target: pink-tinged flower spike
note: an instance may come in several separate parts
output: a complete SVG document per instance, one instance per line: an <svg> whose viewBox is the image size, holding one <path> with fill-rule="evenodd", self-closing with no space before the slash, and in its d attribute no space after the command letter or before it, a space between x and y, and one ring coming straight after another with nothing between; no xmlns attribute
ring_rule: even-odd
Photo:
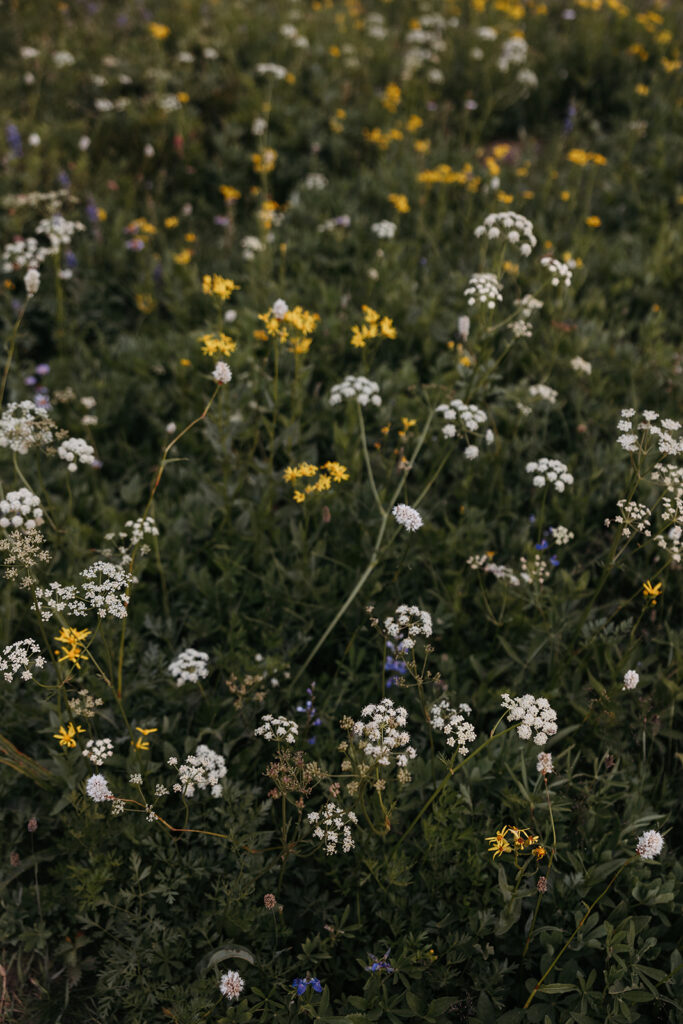
<svg viewBox="0 0 683 1024"><path fill-rule="evenodd" d="M644 860L649 860L653 859L661 853L664 845L664 840L662 835L658 831L650 830L643 833L639 838L636 849L636 853Z"/></svg>
<svg viewBox="0 0 683 1024"><path fill-rule="evenodd" d="M232 378L232 371L227 363L220 361L216 363L216 364L212 374L214 381L219 384L227 384Z"/></svg>
<svg viewBox="0 0 683 1024"><path fill-rule="evenodd" d="M229 971L222 975L220 980L219 987L222 994L229 1000L234 1000L239 997L244 988L244 981L238 972L234 971Z"/></svg>
<svg viewBox="0 0 683 1024"><path fill-rule="evenodd" d="M423 519L419 512L411 506L404 504L397 504L392 510L392 514L399 525L404 527L409 532L415 532L423 526Z"/></svg>

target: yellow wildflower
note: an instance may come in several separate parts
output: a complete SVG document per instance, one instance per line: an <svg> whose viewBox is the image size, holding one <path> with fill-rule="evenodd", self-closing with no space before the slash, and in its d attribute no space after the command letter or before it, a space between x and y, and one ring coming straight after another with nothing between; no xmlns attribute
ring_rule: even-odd
<svg viewBox="0 0 683 1024"><path fill-rule="evenodd" d="M387 198L398 213L403 214L410 212L410 207L408 199L406 195L397 193L390 193Z"/></svg>
<svg viewBox="0 0 683 1024"><path fill-rule="evenodd" d="M639 96L644 97L648 96L650 91L649 87L643 83L637 83L634 88L634 92Z"/></svg>
<svg viewBox="0 0 683 1024"><path fill-rule="evenodd" d="M79 630L66 627L62 627L59 634L54 638L58 643L64 645L60 650L55 651L55 654L62 655L58 658L58 662L69 661L79 670L81 660L89 660L85 649L84 641L92 632L87 629Z"/></svg>
<svg viewBox="0 0 683 1024"><path fill-rule="evenodd" d="M324 463L322 468L328 472L332 480L336 483L342 482L348 480L349 476L347 468L341 464L335 461L329 461Z"/></svg>
<svg viewBox="0 0 683 1024"><path fill-rule="evenodd" d="M186 248L173 255L174 262L178 265L187 265L191 261L193 254L193 250L189 248Z"/></svg>
<svg viewBox="0 0 683 1024"><path fill-rule="evenodd" d="M178 226L179 222L179 218L176 216L169 216L164 219L164 227L169 230L174 228Z"/></svg>
<svg viewBox="0 0 683 1024"><path fill-rule="evenodd" d="M156 40L164 40L169 36L171 31L169 27L165 24L152 21L148 25L148 31Z"/></svg>
<svg viewBox="0 0 683 1024"><path fill-rule="evenodd" d="M135 304L138 311L146 315L150 314L156 307L156 303L152 295L148 293L137 293L135 296Z"/></svg>
<svg viewBox="0 0 683 1024"><path fill-rule="evenodd" d="M217 334L209 333L199 337L197 340L202 346L202 354L213 357L219 354L227 357L231 356L237 347L235 341L225 333L221 332Z"/></svg>
<svg viewBox="0 0 683 1024"><path fill-rule="evenodd" d="M80 725L75 727L73 722L69 722L68 727L60 726L58 734L53 734L53 738L58 738L60 746L70 748L76 748L76 738L77 733L84 733L85 729Z"/></svg>
<svg viewBox="0 0 683 1024"><path fill-rule="evenodd" d="M224 301L229 300L235 290L239 290L239 286L231 279L215 274L211 275L207 274L202 277L202 290L204 294L213 295Z"/></svg>
<svg viewBox="0 0 683 1024"><path fill-rule="evenodd" d="M220 185L219 190L227 203L234 202L241 198L241 191L234 187L227 185Z"/></svg>
<svg viewBox="0 0 683 1024"><path fill-rule="evenodd" d="M259 153L252 154L251 159L253 171L259 174L268 174L274 170L277 162L278 155L276 150L267 146Z"/></svg>
<svg viewBox="0 0 683 1024"><path fill-rule="evenodd" d="M496 835L492 837L485 837L485 841L492 844L487 852L492 853L494 859L504 853L512 852L512 848L505 837L509 827L505 826L502 831L497 831Z"/></svg>
<svg viewBox="0 0 683 1024"><path fill-rule="evenodd" d="M397 83L391 82L386 87L383 94L382 105L389 113L395 113L401 102L401 90Z"/></svg>
<svg viewBox="0 0 683 1024"><path fill-rule="evenodd" d="M663 586L661 582L660 582L653 586L649 579L643 584L643 597L651 599L652 606L656 605L657 598L661 596Z"/></svg>
<svg viewBox="0 0 683 1024"><path fill-rule="evenodd" d="M600 217L596 215L591 215L585 219L585 223L588 227L593 228L598 228L601 226L602 222Z"/></svg>

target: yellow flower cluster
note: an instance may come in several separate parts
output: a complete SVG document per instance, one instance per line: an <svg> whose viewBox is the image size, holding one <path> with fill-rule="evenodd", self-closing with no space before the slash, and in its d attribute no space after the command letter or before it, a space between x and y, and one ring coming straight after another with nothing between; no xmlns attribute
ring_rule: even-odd
<svg viewBox="0 0 683 1024"><path fill-rule="evenodd" d="M382 99L382 106L390 113L395 114L401 102L401 90L397 83L391 82L385 88Z"/></svg>
<svg viewBox="0 0 683 1024"><path fill-rule="evenodd" d="M330 490L333 483L340 483L349 479L348 469L337 461L328 461L319 467L310 463L304 462L296 466L287 467L283 473L283 479L288 483L296 484L300 479L311 479L317 476L317 480L305 485L302 489L296 485L293 494L293 499L298 503L303 503L307 496L317 493L321 493Z"/></svg>
<svg viewBox="0 0 683 1024"><path fill-rule="evenodd" d="M375 146L382 151L386 151L392 142L401 140L404 136L402 130L393 128L383 132L379 126L371 129L366 128L362 131L364 139Z"/></svg>
<svg viewBox="0 0 683 1024"><path fill-rule="evenodd" d="M135 219L128 224L126 228L127 233L140 234L146 236L150 236L157 233L156 227L144 217L140 217Z"/></svg>
<svg viewBox="0 0 683 1024"><path fill-rule="evenodd" d="M393 193L389 193L388 200L399 214L405 214L410 212L410 205L407 197L405 194Z"/></svg>
<svg viewBox="0 0 683 1024"><path fill-rule="evenodd" d="M208 333L199 337L197 340L202 346L202 354L212 357L219 355L230 357L236 349L236 343L231 337L221 332L216 334Z"/></svg>
<svg viewBox="0 0 683 1024"><path fill-rule="evenodd" d="M572 148L567 154L567 159L571 162L579 166L585 166L590 163L593 163L600 166L605 166L608 162L606 157L599 153L585 150L578 148Z"/></svg>
<svg viewBox="0 0 683 1024"><path fill-rule="evenodd" d="M395 340L397 333L391 317L383 316L367 305L363 305L362 309L364 320L362 324L352 326L351 346L358 348L364 348L369 340L381 337Z"/></svg>
<svg viewBox="0 0 683 1024"><path fill-rule="evenodd" d="M239 288L233 280L216 274L211 275L207 274L202 277L202 290L204 294L216 296L223 301L229 300L235 290L239 290Z"/></svg>
<svg viewBox="0 0 683 1024"><path fill-rule="evenodd" d="M220 185L219 190L227 203L235 202L241 198L241 191L234 187L227 185Z"/></svg>
<svg viewBox="0 0 683 1024"><path fill-rule="evenodd" d="M79 670L81 660L88 660L88 656L85 652L85 646L84 641L90 635L91 631L87 629L79 630L66 627L62 627L59 634L54 638L58 643L64 645L61 649L55 651L55 655L59 655L58 662L69 661Z"/></svg>
<svg viewBox="0 0 683 1024"><path fill-rule="evenodd" d="M152 21L148 25L148 31L154 38L161 41L165 39L169 36L171 31L169 27L165 24Z"/></svg>
<svg viewBox="0 0 683 1024"><path fill-rule="evenodd" d="M504 826L501 830L497 831L495 836L486 837L486 842L491 844L488 852L493 854L493 859L505 853L511 853L518 854L522 852L530 852L540 861L546 854L545 848L539 844L539 836L530 834L528 830L518 828L514 826Z"/></svg>
<svg viewBox="0 0 683 1024"><path fill-rule="evenodd" d="M318 314L307 311L299 305L287 311L282 318L274 317L271 311L258 317L264 324L268 337L277 338L281 344L287 344L289 351L299 355L307 353L312 343L312 336L320 319Z"/></svg>
<svg viewBox="0 0 683 1024"><path fill-rule="evenodd" d="M431 169L425 170L417 174L417 181L421 184L458 184L466 186L468 191L476 192L481 184L481 177L473 174L474 168L470 162L464 164L461 170L454 170L450 165L442 163Z"/></svg>
<svg viewBox="0 0 683 1024"><path fill-rule="evenodd" d="M258 174L268 174L274 170L277 162L278 154L274 148L266 147L259 153L252 154L251 159L253 171Z"/></svg>

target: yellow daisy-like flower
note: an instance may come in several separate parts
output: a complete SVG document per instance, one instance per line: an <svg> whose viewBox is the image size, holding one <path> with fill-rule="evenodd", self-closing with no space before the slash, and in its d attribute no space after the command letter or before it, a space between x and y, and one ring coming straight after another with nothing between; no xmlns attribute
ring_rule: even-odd
<svg viewBox="0 0 683 1024"><path fill-rule="evenodd" d="M241 191L232 186L226 185L220 185L219 190L227 203L236 202L241 196Z"/></svg>
<svg viewBox="0 0 683 1024"><path fill-rule="evenodd" d="M54 638L58 643L64 645L60 650L55 651L55 654L60 655L58 662L69 661L78 669L82 660L89 660L85 649L84 641L90 635L91 631L87 629L79 630L66 627L62 627L59 634Z"/></svg>
<svg viewBox="0 0 683 1024"><path fill-rule="evenodd" d="M169 230L174 228L178 226L179 222L179 218L176 216L169 216L164 219L164 227Z"/></svg>
<svg viewBox="0 0 683 1024"><path fill-rule="evenodd" d="M656 606L657 598L662 594L663 586L661 582L653 585L649 579L643 584L643 589L642 593L645 598L651 599L651 604Z"/></svg>
<svg viewBox="0 0 683 1024"><path fill-rule="evenodd" d="M512 852L512 848L505 836L509 830L506 825L502 830L498 831L494 837L485 837L486 841L492 845L487 852L492 853L494 859L504 853Z"/></svg>
<svg viewBox="0 0 683 1024"><path fill-rule="evenodd" d="M240 288L232 279L225 278L217 274L205 274L202 279L202 290L204 294L213 295L224 301L226 301L230 299L234 291Z"/></svg>
<svg viewBox="0 0 683 1024"><path fill-rule="evenodd" d="M176 264L182 266L190 263L193 255L193 249L186 248L173 255L173 259Z"/></svg>
<svg viewBox="0 0 683 1024"><path fill-rule="evenodd" d="M405 194L395 193L390 193L387 198L399 214L407 214L411 208L407 197Z"/></svg>
<svg viewBox="0 0 683 1024"><path fill-rule="evenodd" d="M60 747L75 748L77 744L75 738L78 733L84 733L85 729L80 726L74 726L73 722L69 722L68 727L60 726L59 732L52 736L59 740Z"/></svg>
<svg viewBox="0 0 683 1024"><path fill-rule="evenodd" d="M588 227L593 228L598 228L601 226L602 222L600 217L596 215L591 215L585 219L585 223Z"/></svg>
<svg viewBox="0 0 683 1024"><path fill-rule="evenodd" d="M148 31L154 38L161 41L167 38L171 34L171 29L165 24L152 21L148 25Z"/></svg>

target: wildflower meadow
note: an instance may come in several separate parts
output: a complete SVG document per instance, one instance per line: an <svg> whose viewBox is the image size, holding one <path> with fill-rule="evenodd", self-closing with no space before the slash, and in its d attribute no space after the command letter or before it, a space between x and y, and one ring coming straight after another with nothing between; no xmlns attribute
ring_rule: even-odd
<svg viewBox="0 0 683 1024"><path fill-rule="evenodd" d="M683 531L683 3L667 0L0 0L0 698L0 1020L9 1024L284 1024L291 1021L468 1024L679 1024L683 1020L681 626Z"/></svg>

